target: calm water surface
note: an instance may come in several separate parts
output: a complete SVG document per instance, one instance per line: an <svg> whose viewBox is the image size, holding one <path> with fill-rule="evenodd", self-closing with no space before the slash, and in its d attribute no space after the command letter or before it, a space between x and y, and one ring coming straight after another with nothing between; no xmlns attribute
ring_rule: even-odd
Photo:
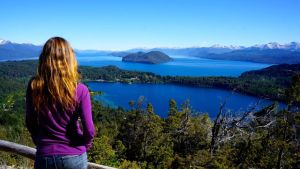
<svg viewBox="0 0 300 169"><path fill-rule="evenodd" d="M166 75L177 76L175 75L184 76L231 76L235 77L246 71L253 70L261 69L269 66L272 64L265 64L249 62L237 61L215 60L192 57L172 55L170 56L175 60L170 62L161 64L146 64L136 63L122 62L122 58L110 55L101 55L97 56L87 55L77 55L79 65L100 67L103 66L113 65L126 70L132 70L150 72L161 75ZM14 59L15 60L19 60L38 59L36 56L32 58L28 58ZM4 59L0 61L1 62L8 60Z"/></svg>
<svg viewBox="0 0 300 169"><path fill-rule="evenodd" d="M99 96L95 96L95 98L103 103L108 106L112 107L116 107L120 106L124 108L129 109L128 101L132 100L137 101L141 96L145 98L145 105L150 101L153 105L155 112L162 117L166 117L168 110L168 103L170 99L175 99L179 107L187 99L189 99L193 110L198 112L209 113L209 116L213 118L215 117L219 109L220 103L226 101L226 110L229 111L239 112L247 110L258 102L260 102L258 109L262 106L271 104L271 101L265 100L261 100L255 97L243 95L229 91L220 89L205 88L182 86L170 84L133 84L113 83L93 82L89 82L88 85L92 91L101 91L105 93Z"/></svg>
<svg viewBox="0 0 300 169"><path fill-rule="evenodd" d="M92 66L101 66L114 65L122 69L129 70L133 70L151 72L161 75L169 75L176 76L174 75L187 76L238 76L245 71L261 69L270 66L270 64L263 64L259 63L236 61L216 60L206 59L193 57L170 55L175 60L170 62L161 64L145 64L137 63L121 62L122 58L108 55L98 56L82 56L78 55L77 58L79 62L79 65Z"/></svg>
<svg viewBox="0 0 300 169"><path fill-rule="evenodd" d="M210 117L215 117L221 103L225 101L227 110L236 112L245 111L259 101L261 102L260 106L271 104L271 102L267 100L261 100L258 98L239 94L229 91L220 89L202 88L191 87L168 84L134 84L110 83L90 82L89 87L94 91L103 91L104 95L94 97L99 100L107 106L116 107L120 106L129 110L128 102L132 100L138 100L141 96L145 98L145 102L151 102L153 105L156 113L163 117L167 117L168 105L169 99L175 99L179 107L185 100L189 99L193 110L200 112L209 113ZM152 72L161 75L201 76L237 76L246 71L260 69L271 65L257 63L236 61L214 60L182 56L171 56L175 60L171 62L160 64L146 64L122 62L120 57L108 55L97 56L79 55L77 58L80 66L81 65L101 67L100 66L114 65L122 69Z"/></svg>

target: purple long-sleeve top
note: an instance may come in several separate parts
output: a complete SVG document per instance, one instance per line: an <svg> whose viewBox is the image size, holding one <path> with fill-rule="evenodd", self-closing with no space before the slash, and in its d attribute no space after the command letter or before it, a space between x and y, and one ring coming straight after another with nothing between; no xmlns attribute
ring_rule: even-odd
<svg viewBox="0 0 300 169"><path fill-rule="evenodd" d="M59 108L52 108L45 112L41 112L37 113L34 109L32 102L32 93L30 85L30 81L27 88L26 97L26 126L30 133L34 143L37 149L37 155L76 155L81 154L85 152L91 148L93 139L95 132L94 126L92 118L92 112L90 95L88 89L84 84L80 83L77 85L76 92L76 98L78 103L79 103L75 111L60 111ZM79 121L81 121L81 127Z"/></svg>

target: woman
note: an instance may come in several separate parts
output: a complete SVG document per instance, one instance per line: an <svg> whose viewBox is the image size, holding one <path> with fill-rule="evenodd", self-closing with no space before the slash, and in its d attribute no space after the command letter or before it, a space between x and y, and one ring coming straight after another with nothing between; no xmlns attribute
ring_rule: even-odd
<svg viewBox="0 0 300 169"><path fill-rule="evenodd" d="M33 141L37 148L35 163L34 165L36 169L43 168L43 169L56 168L77 168L75 169L87 168L87 156L86 151L90 149L92 144L92 140L95 132L92 117L90 94L87 87L83 84L79 82L79 75L77 69L77 62L73 50L65 39L58 37L53 37L46 42L40 55L38 68L36 76L31 79L28 84L26 96L26 125L31 135ZM80 127L79 121L83 127Z"/></svg>

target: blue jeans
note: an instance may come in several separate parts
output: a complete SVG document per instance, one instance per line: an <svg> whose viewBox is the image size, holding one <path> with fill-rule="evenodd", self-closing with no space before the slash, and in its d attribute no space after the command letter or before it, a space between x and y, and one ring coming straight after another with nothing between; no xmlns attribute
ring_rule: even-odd
<svg viewBox="0 0 300 169"><path fill-rule="evenodd" d="M45 156L36 156L34 166L35 169L87 169L87 155L88 154L84 153L80 155L63 155Z"/></svg>

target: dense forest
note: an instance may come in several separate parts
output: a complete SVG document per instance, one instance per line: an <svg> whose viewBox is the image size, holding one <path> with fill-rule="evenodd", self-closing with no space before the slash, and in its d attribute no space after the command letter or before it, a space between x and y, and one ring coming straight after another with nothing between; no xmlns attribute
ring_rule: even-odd
<svg viewBox="0 0 300 169"><path fill-rule="evenodd" d="M97 131L93 146L88 155L90 161L120 168L146 168L150 169L155 168L276 168L300 168L300 115L298 107L300 103L300 76L296 74L298 70L287 66L284 70L277 67L270 68L277 71L271 74L266 70L262 70L257 73L248 71L237 78L219 77L182 77L160 76L150 73L121 70L113 66L101 67L103 68L79 67L83 82L91 80L119 81L129 83L172 83L188 85L224 88L250 94L277 99L283 99L287 104L287 108L279 110L277 102L259 111L255 111L255 105L247 111L237 114L225 111L226 102L221 104L216 118L212 119L206 114L202 114L192 111L187 100L181 107L173 100L169 101L168 118L162 118L155 114L155 108L149 103L145 103L143 99L129 102L131 110L125 110L121 108L115 109L104 107L100 102L93 100L93 117ZM24 125L25 95L26 86L30 77L35 74L37 61L21 61L17 62L0 62L0 138L26 145L33 146L29 133ZM0 164L14 165L31 168L34 162L16 155L0 152ZM284 72L290 72L287 76Z"/></svg>

